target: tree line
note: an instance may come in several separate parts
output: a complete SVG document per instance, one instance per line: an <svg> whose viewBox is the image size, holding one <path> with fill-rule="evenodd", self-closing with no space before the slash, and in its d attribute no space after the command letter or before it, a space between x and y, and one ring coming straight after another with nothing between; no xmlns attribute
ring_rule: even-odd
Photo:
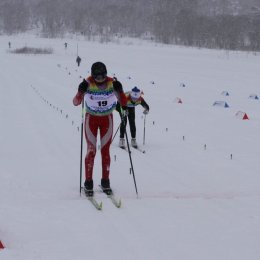
<svg viewBox="0 0 260 260"><path fill-rule="evenodd" d="M145 38L162 43L232 50L241 50L260 51L260 11L256 8L247 13L217 12L203 8L203 0L96 0L1 0L0 7L0 30L1 34L13 34L33 30L39 32L44 36L49 37L60 37L67 33L74 33L83 35L87 37L99 36L105 41L109 41L117 37L121 37L128 36L132 37ZM227 11L227 4L232 2L232 0L222 0L222 9Z"/></svg>

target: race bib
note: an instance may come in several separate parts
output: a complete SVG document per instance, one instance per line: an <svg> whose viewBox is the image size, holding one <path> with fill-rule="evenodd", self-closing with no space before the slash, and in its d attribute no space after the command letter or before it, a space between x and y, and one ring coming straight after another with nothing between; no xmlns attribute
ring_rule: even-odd
<svg viewBox="0 0 260 260"><path fill-rule="evenodd" d="M94 93L96 94L90 93L86 93L84 99L86 109L90 114L99 115L105 115L111 113L115 108L116 107L117 99L113 91L110 93Z"/></svg>

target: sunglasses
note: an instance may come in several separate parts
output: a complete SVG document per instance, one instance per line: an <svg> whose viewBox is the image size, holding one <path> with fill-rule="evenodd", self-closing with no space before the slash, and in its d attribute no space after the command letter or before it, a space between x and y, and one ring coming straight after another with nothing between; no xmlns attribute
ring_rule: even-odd
<svg viewBox="0 0 260 260"><path fill-rule="evenodd" d="M95 75L93 76L94 78L97 82L101 82L105 80L106 79L106 75L102 74L98 74L100 75Z"/></svg>

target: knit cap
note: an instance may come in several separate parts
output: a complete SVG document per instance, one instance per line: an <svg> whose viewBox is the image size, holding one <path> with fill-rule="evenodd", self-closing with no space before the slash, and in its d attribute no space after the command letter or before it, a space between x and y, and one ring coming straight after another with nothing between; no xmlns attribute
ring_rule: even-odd
<svg viewBox="0 0 260 260"><path fill-rule="evenodd" d="M141 94L140 88L139 90L136 86L131 90L130 95L133 100L136 100L140 98Z"/></svg>

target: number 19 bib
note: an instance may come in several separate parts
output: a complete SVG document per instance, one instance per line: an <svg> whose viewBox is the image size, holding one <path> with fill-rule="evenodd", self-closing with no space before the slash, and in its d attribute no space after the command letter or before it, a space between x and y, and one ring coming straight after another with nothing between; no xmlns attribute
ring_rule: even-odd
<svg viewBox="0 0 260 260"><path fill-rule="evenodd" d="M115 108L116 107L117 99L113 91L104 91L102 92L97 92L95 93L87 92L84 97L84 101L86 109L86 112L90 113L90 114L98 116L102 116L110 114Z"/></svg>

